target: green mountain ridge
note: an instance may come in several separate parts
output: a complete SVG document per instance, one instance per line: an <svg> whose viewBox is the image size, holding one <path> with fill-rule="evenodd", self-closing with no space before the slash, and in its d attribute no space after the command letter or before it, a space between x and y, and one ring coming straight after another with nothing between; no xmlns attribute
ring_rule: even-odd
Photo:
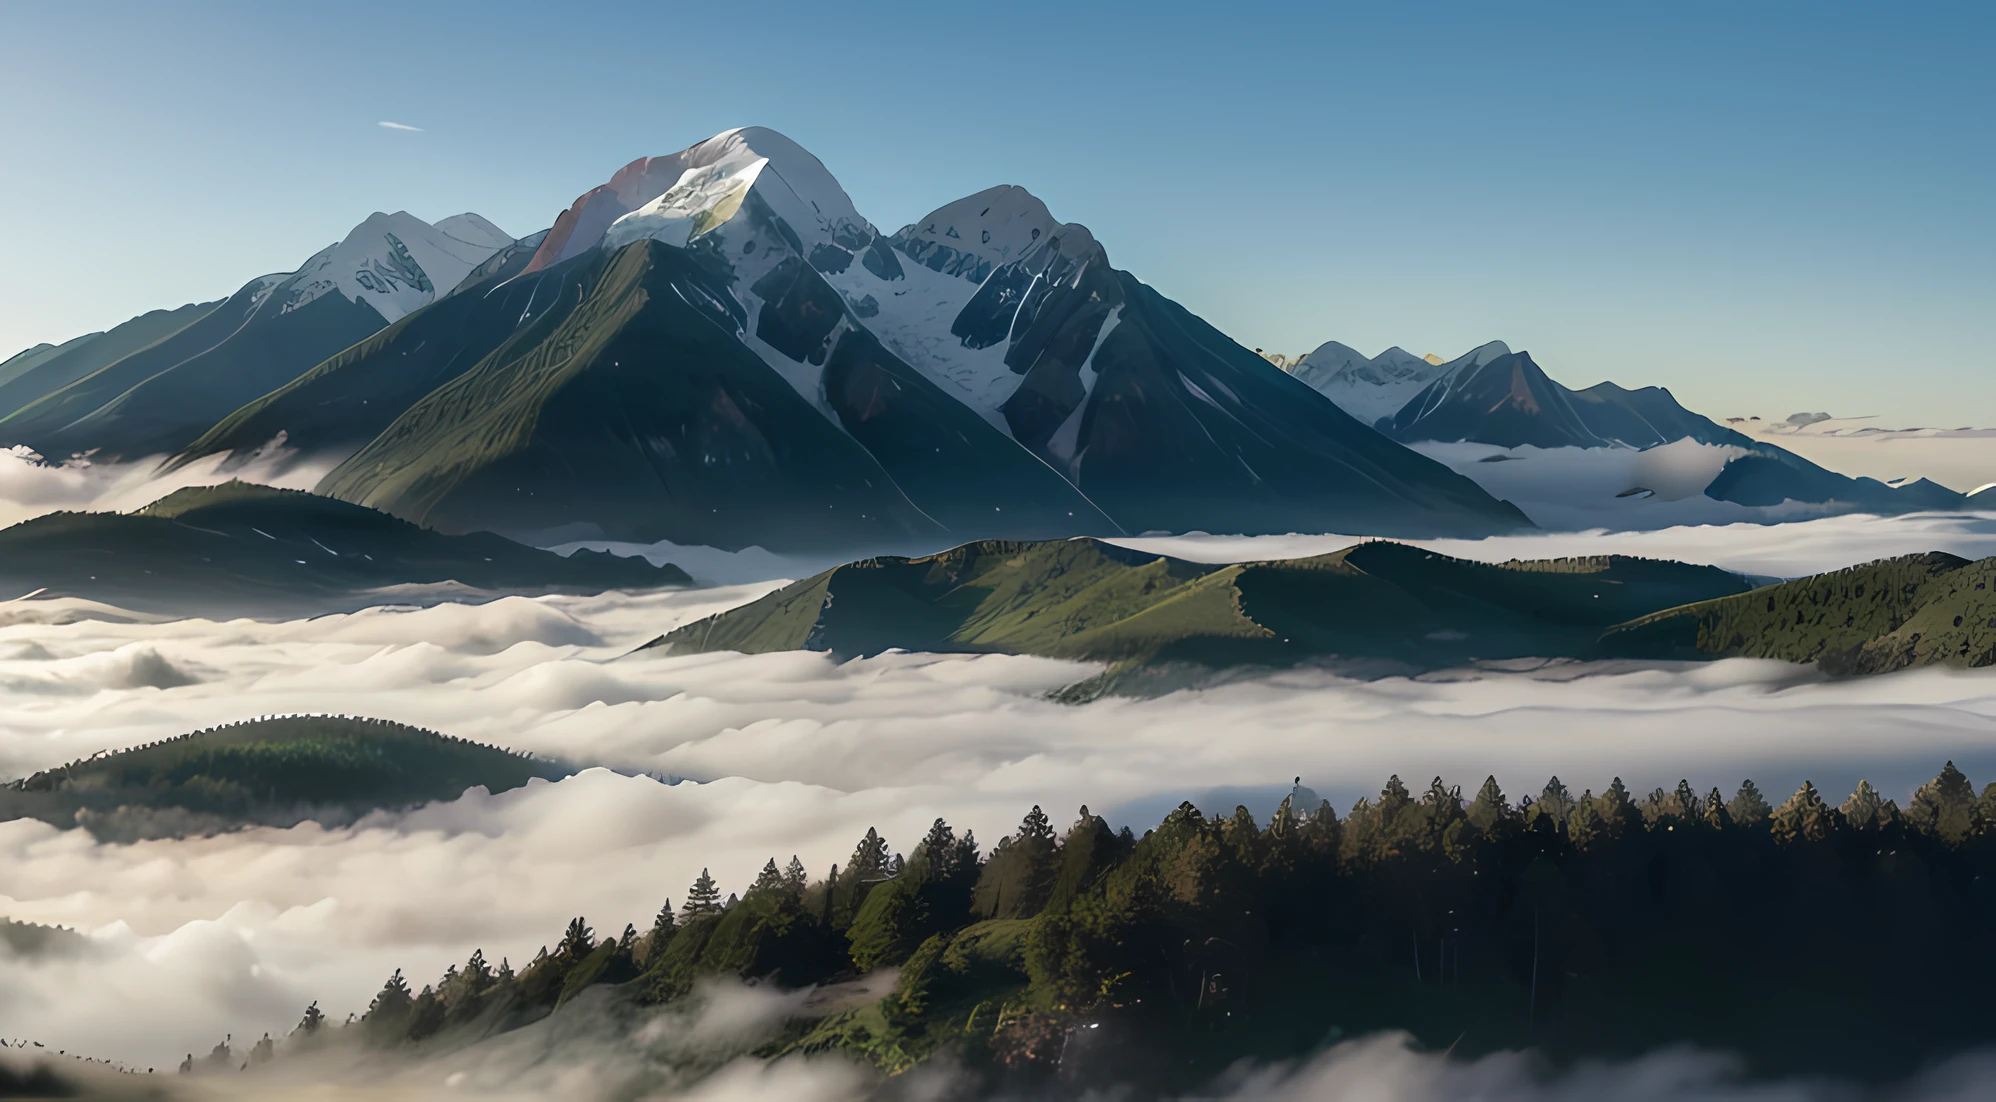
<svg viewBox="0 0 1996 1102"><path fill-rule="evenodd" d="M565 557L486 533L444 535L367 508L303 492L232 482L182 489L131 514L55 512L0 530L0 585L21 593L85 597L139 610L159 609L206 616L284 614L325 610L386 587L456 583L482 590L536 592L688 585L688 575L671 565L654 567L644 560L588 551Z"/></svg>
<svg viewBox="0 0 1996 1102"><path fill-rule="evenodd" d="M1068 690L1068 698L1169 689L1224 671L1329 659L1373 661L1399 671L1521 658L1685 661L1751 656L1814 664L1835 677L1932 665L1975 667L1996 664L1996 558L1972 562L1939 552L1883 560L1817 576L1761 586L1714 567L1619 556L1485 563L1456 559L1395 542L1373 541L1312 558L1216 565L1185 562L1088 539L1036 543L982 542L921 558L874 558L846 564L668 633L646 645L678 652L813 650L869 656L889 649L1027 654L1110 664L1107 673Z"/></svg>
<svg viewBox="0 0 1996 1102"><path fill-rule="evenodd" d="M677 651L814 649L845 655L875 654L891 648L945 652L1003 652L1112 663L1097 690L1134 686L1150 671L1178 663L1207 668L1288 664L1314 657L1380 659L1417 669L1510 657L1591 657L1600 634L1618 624L1660 610L1747 592L1747 580L1714 567L1614 556L1488 564L1451 558L1401 543L1373 541L1312 558L1217 565L1185 562L1087 538L1063 541L974 543L928 557L863 559L792 584L741 607L680 627L647 645Z"/></svg>

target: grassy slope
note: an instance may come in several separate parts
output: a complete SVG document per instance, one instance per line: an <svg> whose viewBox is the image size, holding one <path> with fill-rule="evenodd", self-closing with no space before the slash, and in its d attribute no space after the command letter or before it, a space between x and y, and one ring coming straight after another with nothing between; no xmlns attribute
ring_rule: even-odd
<svg viewBox="0 0 1996 1102"><path fill-rule="evenodd" d="M1742 579L1713 568L1617 557L1490 565L1453 559L1400 544L1376 542L1309 559L1216 566L1143 555L1090 539L1031 543L979 542L926 558L869 560L848 564L662 637L657 643L687 650L822 649L844 654L876 653L887 648L1023 653L1113 662L1137 659L1182 659L1211 664L1288 661L1315 654L1390 658L1414 663L1500 657L1586 655L1602 630L1638 615L1746 588Z"/></svg>
<svg viewBox="0 0 1996 1102"><path fill-rule="evenodd" d="M288 432L291 445L311 449L357 445L375 437L418 400L492 354L507 360L509 348L525 348L551 335L600 277L608 257L596 255L497 289L479 284L461 287L429 307L416 311L231 413L178 455L177 463L220 451L243 451L258 448L281 431Z"/></svg>
<svg viewBox="0 0 1996 1102"><path fill-rule="evenodd" d="M1996 558L1970 562L1940 552L1877 561L1839 571L1764 587L1745 594L1664 610L1620 626L1606 636L1603 644L1618 652L1659 656L1742 656L1818 662L1834 672L1869 673L1927 664L1983 666L1996 660Z"/></svg>
<svg viewBox="0 0 1996 1102"><path fill-rule="evenodd" d="M58 347L31 362L18 356L0 371L0 418L5 416L108 365L161 342L201 320L220 305L220 301L187 305L177 309L152 311L132 319L86 341Z"/></svg>

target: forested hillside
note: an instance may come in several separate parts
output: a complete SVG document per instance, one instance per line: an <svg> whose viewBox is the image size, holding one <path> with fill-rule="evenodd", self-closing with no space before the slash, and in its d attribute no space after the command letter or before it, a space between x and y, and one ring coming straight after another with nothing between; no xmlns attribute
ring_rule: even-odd
<svg viewBox="0 0 1996 1102"><path fill-rule="evenodd" d="M370 811L456 798L475 785L497 792L519 787L536 777L554 779L573 771L557 763L384 720L326 715L269 716L201 731L44 770L0 788L0 821L32 817L64 827L82 824L101 837L122 838L206 833L248 824L289 825L312 818L329 824L348 822Z"/></svg>
<svg viewBox="0 0 1996 1102"><path fill-rule="evenodd" d="M1120 1082L1146 1098L1202 1081L1241 1059L1294 1057L1341 1038L1392 1029L1461 1055L1532 1046L1559 1062L1642 1053L1679 1042L1741 1054L1750 1070L1890 1078L1990 1037L1996 1009L1984 995L1996 976L1996 784L1979 794L1951 763L1901 808L1865 783L1838 805L1807 784L1775 807L1748 781L1729 798L1682 784L1637 798L1621 785L1575 795L1555 777L1538 796L1511 803L1491 779L1470 797L1437 779L1419 792L1395 779L1343 815L1288 799L1265 824L1244 809L1213 819L1186 804L1140 838L1086 811L1061 833L1037 807L988 853L940 820L903 858L873 831L822 881L772 859L743 896L724 899L706 873L645 929L601 938L582 917L522 969L478 955L418 989L397 971L365 1013L331 1028L315 1005L288 1040L258 1046L264 1055L340 1041L392 1048L455 1047L538 1020L589 987L608 985L631 1011L683 997L702 976L732 975L795 988L900 966L890 994L863 1005L801 1016L764 1054L842 1051L894 1073L945 1054L991 1084L1061 1095Z"/></svg>

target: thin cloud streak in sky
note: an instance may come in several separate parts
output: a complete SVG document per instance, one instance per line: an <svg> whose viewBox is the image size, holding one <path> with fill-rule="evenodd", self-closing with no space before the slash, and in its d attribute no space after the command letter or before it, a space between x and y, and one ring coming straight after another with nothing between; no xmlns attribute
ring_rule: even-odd
<svg viewBox="0 0 1996 1102"><path fill-rule="evenodd" d="M380 121L377 125L381 128L399 131L412 132L425 132L424 128L391 121Z"/></svg>

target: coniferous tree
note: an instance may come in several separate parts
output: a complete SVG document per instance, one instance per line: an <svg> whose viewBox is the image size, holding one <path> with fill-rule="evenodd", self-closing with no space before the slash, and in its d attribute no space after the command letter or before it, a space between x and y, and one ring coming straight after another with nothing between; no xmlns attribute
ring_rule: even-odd
<svg viewBox="0 0 1996 1102"><path fill-rule="evenodd" d="M719 914L722 910L717 884L704 867L700 875L689 889L682 910L683 917L688 921Z"/></svg>
<svg viewBox="0 0 1996 1102"><path fill-rule="evenodd" d="M591 954L597 948L593 933L583 917L577 917L571 920L554 954L565 967L572 967Z"/></svg>
<svg viewBox="0 0 1996 1102"><path fill-rule="evenodd" d="M677 927L672 906L668 898L655 918L654 924L643 943L644 961L647 965L658 959L677 932Z"/></svg>
<svg viewBox="0 0 1996 1102"><path fill-rule="evenodd" d="M751 893L765 893L773 895L781 895L786 893L786 883L773 858L767 861L750 888Z"/></svg>
<svg viewBox="0 0 1996 1102"><path fill-rule="evenodd" d="M1565 827L1576 803L1569 791L1556 775L1551 777L1532 806L1534 820L1540 816L1548 816L1560 827Z"/></svg>
<svg viewBox="0 0 1996 1102"><path fill-rule="evenodd" d="M1601 817L1601 836L1608 838L1620 838L1643 827L1643 815L1629 795L1629 788L1621 782L1621 777L1617 777L1595 803L1595 813Z"/></svg>
<svg viewBox="0 0 1996 1102"><path fill-rule="evenodd" d="M1712 829L1722 831L1732 826L1732 820L1720 790L1715 787L1703 802L1703 818L1706 825Z"/></svg>
<svg viewBox="0 0 1996 1102"><path fill-rule="evenodd" d="M801 900L808 886L808 880L805 867L797 856L793 855L784 871L785 889L794 899Z"/></svg>
<svg viewBox="0 0 1996 1102"><path fill-rule="evenodd" d="M378 1043L388 1043L399 1039L414 1001L410 986L398 968L373 999L363 1018L370 1038Z"/></svg>
<svg viewBox="0 0 1996 1102"><path fill-rule="evenodd" d="M984 866L973 893L973 906L980 916L994 918L1027 918L1039 913L1051 894L1057 870L1057 849L1054 832L1044 811L1036 804L1022 821L1018 832L1000 841Z"/></svg>
<svg viewBox="0 0 1996 1102"><path fill-rule="evenodd" d="M1493 775L1487 777L1474 799L1465 812L1467 820L1475 829L1486 836L1495 834L1513 821L1513 812ZM1558 783L1555 777L1552 784Z"/></svg>
<svg viewBox="0 0 1996 1102"><path fill-rule="evenodd" d="M1805 781L1795 794L1772 814L1770 830L1777 841L1785 843L1800 841L1820 841L1828 838L1835 828L1834 813L1822 800L1812 783Z"/></svg>
<svg viewBox="0 0 1996 1102"><path fill-rule="evenodd" d="M1703 802L1689 784L1687 779L1681 779L1666 801L1669 814L1686 821L1703 819L1705 809Z"/></svg>
<svg viewBox="0 0 1996 1102"><path fill-rule="evenodd" d="M275 1043L267 1031L262 1037L252 1048L249 1055L249 1065L260 1065L269 1061L275 1054Z"/></svg>
<svg viewBox="0 0 1996 1102"><path fill-rule="evenodd" d="M1884 800L1868 780L1860 780L1856 789L1840 807L1839 812L1846 824L1852 829L1862 831L1877 831L1887 828L1899 818L1898 808L1890 801Z"/></svg>
<svg viewBox="0 0 1996 1102"><path fill-rule="evenodd" d="M431 986L426 985L412 1003L403 1032L405 1038L412 1041L420 1041L432 1036L442 1028L445 1020L445 1007Z"/></svg>
<svg viewBox="0 0 1996 1102"><path fill-rule="evenodd" d="M294 1035L308 1038L316 1034L324 1024L325 1016L318 1006L316 1000L308 1005L298 1025L294 1030Z"/></svg>
<svg viewBox="0 0 1996 1102"><path fill-rule="evenodd" d="M1605 829L1600 814L1596 811L1598 800L1589 789L1576 802L1568 821L1568 837L1575 846L1585 848L1601 838Z"/></svg>
<svg viewBox="0 0 1996 1102"><path fill-rule="evenodd" d="M1939 776L1916 791L1904 814L1909 823L1951 845L1958 845L1974 833L1978 825L1978 799L1968 779L1949 760Z"/></svg>
<svg viewBox="0 0 1996 1102"><path fill-rule="evenodd" d="M1743 781L1734 798L1726 805L1727 812L1734 823L1743 827L1759 827L1769 822L1773 810L1752 781L1748 779Z"/></svg>

